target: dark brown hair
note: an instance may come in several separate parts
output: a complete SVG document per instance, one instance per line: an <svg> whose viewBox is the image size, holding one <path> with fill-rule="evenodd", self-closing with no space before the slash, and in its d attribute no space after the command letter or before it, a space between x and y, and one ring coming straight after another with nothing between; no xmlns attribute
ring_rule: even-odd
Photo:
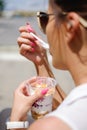
<svg viewBox="0 0 87 130"><path fill-rule="evenodd" d="M60 7L63 11L68 12L72 12L70 11L76 12L82 14L83 17L86 18L87 18L87 0L49 0L50 4L53 8L54 10L58 8L56 7Z"/></svg>

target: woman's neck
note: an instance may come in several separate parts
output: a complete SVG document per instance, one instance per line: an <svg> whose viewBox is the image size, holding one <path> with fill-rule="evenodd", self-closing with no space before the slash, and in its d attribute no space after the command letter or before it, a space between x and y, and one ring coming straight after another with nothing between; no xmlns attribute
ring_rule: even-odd
<svg viewBox="0 0 87 130"><path fill-rule="evenodd" d="M71 51L70 53L72 57L71 62L69 62L69 69L76 85L82 84L87 82L87 34L85 29L81 28L81 31L79 31L77 37L78 37L74 43L74 46L75 52Z"/></svg>
<svg viewBox="0 0 87 130"><path fill-rule="evenodd" d="M69 70L73 78L76 85L82 84L87 82L87 53L86 55L87 51L86 49L86 54L84 51L84 56L79 54L78 56L74 57L74 59L69 65Z"/></svg>

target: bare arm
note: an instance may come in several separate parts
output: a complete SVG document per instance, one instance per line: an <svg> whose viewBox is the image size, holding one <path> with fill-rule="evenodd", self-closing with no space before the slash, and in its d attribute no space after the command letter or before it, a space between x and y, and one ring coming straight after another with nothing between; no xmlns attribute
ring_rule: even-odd
<svg viewBox="0 0 87 130"><path fill-rule="evenodd" d="M36 121L27 129L30 130L36 130L37 127L37 130L71 130L71 128L64 122L58 118L54 117L46 117L48 118L44 118ZM49 122L50 122L50 123L49 124Z"/></svg>

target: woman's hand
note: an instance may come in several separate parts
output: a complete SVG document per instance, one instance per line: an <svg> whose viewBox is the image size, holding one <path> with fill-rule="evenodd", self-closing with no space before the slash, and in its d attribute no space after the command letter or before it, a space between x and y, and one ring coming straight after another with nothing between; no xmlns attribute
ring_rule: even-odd
<svg viewBox="0 0 87 130"><path fill-rule="evenodd" d="M36 78L37 77L33 77L32 79L25 81L15 90L14 94L14 98L12 110L10 120L13 121L22 121L27 120L26 117L27 119L27 114L31 108L34 102L45 95L46 94L48 90L46 89L43 90L38 92L31 96L29 93L29 92L26 85L30 83L28 82L33 82L31 83L35 82Z"/></svg>
<svg viewBox="0 0 87 130"><path fill-rule="evenodd" d="M39 40L37 40L28 32L31 32L36 33L34 31L28 23L26 26L22 26L19 28L20 34L20 35L17 40L20 50L20 54L21 54L28 59L32 61L36 64L38 65L41 64L39 65L43 64L43 60L45 56L46 58L46 50L42 47L38 41Z"/></svg>

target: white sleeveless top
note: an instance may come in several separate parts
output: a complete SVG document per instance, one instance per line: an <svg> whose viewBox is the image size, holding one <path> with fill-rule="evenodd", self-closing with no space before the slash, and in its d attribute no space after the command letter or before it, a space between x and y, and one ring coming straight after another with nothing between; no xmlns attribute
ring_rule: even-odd
<svg viewBox="0 0 87 130"><path fill-rule="evenodd" d="M68 124L72 129L73 130L87 130L87 83L83 84L79 86L78 86L71 91L70 93L57 109L46 116L54 116L59 118Z"/></svg>

